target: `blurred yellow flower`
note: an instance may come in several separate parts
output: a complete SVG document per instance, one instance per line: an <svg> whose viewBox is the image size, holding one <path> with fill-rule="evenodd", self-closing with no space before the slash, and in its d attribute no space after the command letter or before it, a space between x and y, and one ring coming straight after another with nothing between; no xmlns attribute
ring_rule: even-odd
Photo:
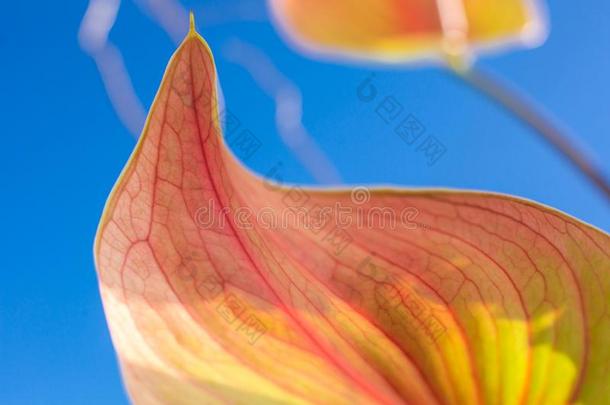
<svg viewBox="0 0 610 405"><path fill-rule="evenodd" d="M502 45L513 44L533 46L542 42L546 36L546 25L541 5L534 0L289 0L269 0L275 23L288 38L301 49L328 56L341 56L369 60L397 62L432 57L463 56L470 52L497 48Z"/></svg>

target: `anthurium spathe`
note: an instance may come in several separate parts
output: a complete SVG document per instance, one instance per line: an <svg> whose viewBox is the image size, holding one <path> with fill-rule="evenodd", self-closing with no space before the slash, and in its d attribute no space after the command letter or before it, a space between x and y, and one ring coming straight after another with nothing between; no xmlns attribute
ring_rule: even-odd
<svg viewBox="0 0 610 405"><path fill-rule="evenodd" d="M225 146L218 120L215 68L210 50L193 28L169 64L141 138L108 201L99 228L94 252L105 310L129 395L136 404L309 404L520 404L607 403L610 396L610 236L553 209L516 198L486 193L392 189L318 190L278 185L248 172Z"/></svg>
<svg viewBox="0 0 610 405"><path fill-rule="evenodd" d="M339 55L355 58L397 62L431 56L453 56L477 49L489 49L498 45L512 43L533 45L538 43L545 37L545 23L537 0L267 0L276 24L293 43L305 50L333 57Z"/></svg>

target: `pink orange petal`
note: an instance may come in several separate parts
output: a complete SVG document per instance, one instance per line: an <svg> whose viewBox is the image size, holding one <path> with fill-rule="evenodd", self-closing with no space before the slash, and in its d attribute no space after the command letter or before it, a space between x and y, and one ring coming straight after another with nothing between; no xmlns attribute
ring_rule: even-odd
<svg viewBox="0 0 610 405"><path fill-rule="evenodd" d="M192 30L171 60L138 145L111 194L100 223L95 248L96 263L105 310L127 388L135 404L270 404L274 403L391 404L519 404L608 403L610 370L610 238L604 233L552 209L513 197L471 192L390 190L324 191L274 185L248 172L225 147L217 117L215 68L210 50L199 35Z"/></svg>

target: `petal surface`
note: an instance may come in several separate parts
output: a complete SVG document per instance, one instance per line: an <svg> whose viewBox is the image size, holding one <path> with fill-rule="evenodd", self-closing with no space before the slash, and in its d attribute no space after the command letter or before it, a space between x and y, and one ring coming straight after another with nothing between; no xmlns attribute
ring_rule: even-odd
<svg viewBox="0 0 610 405"><path fill-rule="evenodd" d="M570 401L593 404L607 403L610 396L610 238L602 232L550 208L508 196L468 192L390 190L318 190L277 185L248 172L224 145L216 103L216 74L211 52L201 37L192 30L172 58L135 151L116 184L102 216L95 245L96 263L105 310L127 388L135 404L308 404L313 403L354 404L562 404Z"/></svg>

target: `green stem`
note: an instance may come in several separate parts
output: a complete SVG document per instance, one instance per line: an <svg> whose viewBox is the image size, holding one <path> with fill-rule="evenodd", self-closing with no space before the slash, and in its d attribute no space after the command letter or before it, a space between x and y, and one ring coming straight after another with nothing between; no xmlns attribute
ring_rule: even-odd
<svg viewBox="0 0 610 405"><path fill-rule="evenodd" d="M565 158L593 183L598 189L610 201L610 183L601 170L593 164L591 159L571 142L569 138L534 102L498 78L473 66L466 69L459 69L453 70L460 78L498 105L504 108L514 116L522 121L537 132L542 138Z"/></svg>

